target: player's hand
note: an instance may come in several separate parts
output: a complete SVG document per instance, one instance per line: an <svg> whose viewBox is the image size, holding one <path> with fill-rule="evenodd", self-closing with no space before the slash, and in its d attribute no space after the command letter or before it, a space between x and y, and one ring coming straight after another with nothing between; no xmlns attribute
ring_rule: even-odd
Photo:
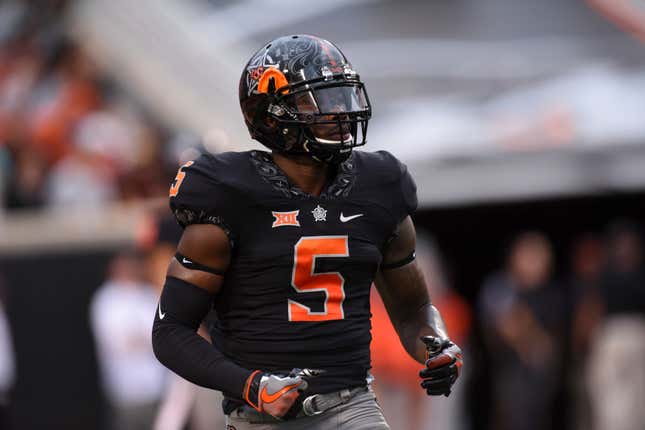
<svg viewBox="0 0 645 430"><path fill-rule="evenodd" d="M290 410L298 398L301 392L305 390L308 385L304 377L309 376L309 370L294 369L288 376L280 376L258 371L253 373L247 381L244 394L246 401L255 409L278 418L284 417Z"/></svg>
<svg viewBox="0 0 645 430"><path fill-rule="evenodd" d="M447 339L441 339L430 336L424 336L420 338L426 345L427 349L426 360L426 367L418 373L422 379L421 386L426 390L428 395L444 395L447 397L451 392L451 388L459 376L463 361L461 349L455 344Z"/></svg>

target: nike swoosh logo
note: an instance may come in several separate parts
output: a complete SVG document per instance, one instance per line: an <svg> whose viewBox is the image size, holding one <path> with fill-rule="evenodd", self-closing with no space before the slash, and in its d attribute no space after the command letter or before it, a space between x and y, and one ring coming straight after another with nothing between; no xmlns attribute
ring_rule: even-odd
<svg viewBox="0 0 645 430"><path fill-rule="evenodd" d="M271 403L273 402L286 393L291 390L298 387L302 383L292 384L284 387L275 393L270 395L267 391L266 385L262 390L260 394L260 398L263 403Z"/></svg>
<svg viewBox="0 0 645 430"><path fill-rule="evenodd" d="M186 264L190 264L193 262L184 257L182 261L182 263Z"/></svg>
<svg viewBox="0 0 645 430"><path fill-rule="evenodd" d="M340 221L343 223L347 222L359 217L363 216L365 214L358 214L350 216L345 217L341 211L340 217Z"/></svg>
<svg viewBox="0 0 645 430"><path fill-rule="evenodd" d="M161 308L160 302L158 308L158 313L159 317L161 320L165 318L166 313L162 313Z"/></svg>

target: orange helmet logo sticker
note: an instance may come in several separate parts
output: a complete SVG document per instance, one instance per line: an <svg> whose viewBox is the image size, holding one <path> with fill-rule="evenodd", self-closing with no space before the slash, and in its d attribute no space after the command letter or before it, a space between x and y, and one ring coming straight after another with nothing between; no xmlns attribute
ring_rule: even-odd
<svg viewBox="0 0 645 430"><path fill-rule="evenodd" d="M299 222L297 218L299 213L299 209L295 211L285 212L280 212L272 211L272 214L275 219L272 225L272 229L273 228L284 226L300 226Z"/></svg>
<svg viewBox="0 0 645 430"><path fill-rule="evenodd" d="M261 93L268 93L270 79L273 78L274 80L276 90L289 84L285 75L278 69L274 67L268 67L261 75L258 82L257 91ZM284 92L288 93L288 89Z"/></svg>

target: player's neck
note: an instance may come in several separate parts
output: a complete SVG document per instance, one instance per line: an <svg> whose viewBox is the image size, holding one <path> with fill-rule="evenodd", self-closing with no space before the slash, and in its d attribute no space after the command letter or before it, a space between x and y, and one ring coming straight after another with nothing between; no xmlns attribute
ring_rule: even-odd
<svg viewBox="0 0 645 430"><path fill-rule="evenodd" d="M284 154L272 153L272 156L275 163L286 175L290 182L298 187L304 192L311 195L318 196L321 194L328 180L331 170L329 165L317 161L306 155L300 156L285 156Z"/></svg>

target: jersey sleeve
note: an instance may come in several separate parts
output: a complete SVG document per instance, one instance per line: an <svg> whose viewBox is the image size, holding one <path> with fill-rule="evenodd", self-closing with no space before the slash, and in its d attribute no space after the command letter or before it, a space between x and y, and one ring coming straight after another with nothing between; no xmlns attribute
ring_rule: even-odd
<svg viewBox="0 0 645 430"><path fill-rule="evenodd" d="M169 193L169 201L170 207L178 223L183 227L194 224L211 224L216 225L223 229L232 241L235 234L234 217L231 212L230 203L234 201L233 192L230 187L218 180L210 155L206 154L193 161L190 161L179 168L177 175L171 185Z"/></svg>
<svg viewBox="0 0 645 430"><path fill-rule="evenodd" d="M416 184L408 170L407 166L404 164L399 162L401 171L400 184L401 201L399 221L401 221L416 211L418 205L417 190Z"/></svg>
<svg viewBox="0 0 645 430"><path fill-rule="evenodd" d="M361 164L364 174L363 182L368 190L368 199L386 207L391 216L390 221L397 226L409 215L413 214L417 208L417 187L406 165L388 151L381 150L374 152L368 152L356 151L356 158Z"/></svg>

